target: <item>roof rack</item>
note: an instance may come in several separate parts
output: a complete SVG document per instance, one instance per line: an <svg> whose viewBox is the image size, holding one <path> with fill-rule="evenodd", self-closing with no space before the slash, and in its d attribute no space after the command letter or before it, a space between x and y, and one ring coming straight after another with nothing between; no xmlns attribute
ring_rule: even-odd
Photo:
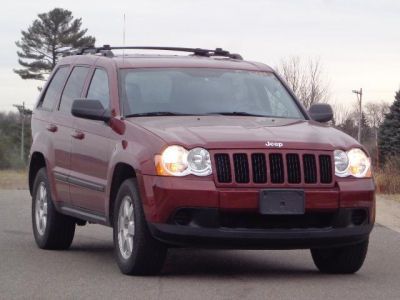
<svg viewBox="0 0 400 300"><path fill-rule="evenodd" d="M73 54L77 55L90 54L96 54L100 53L105 56L112 57L114 56L111 50L128 50L132 49L147 50L158 50L169 51L188 52L194 54L192 55L208 57L213 56L219 56L228 57L233 59L244 60L240 54L229 53L231 52L224 50L221 48L217 48L214 50L198 48L169 47L140 46L125 46L115 47L108 45L104 45L101 47L92 47L82 48L78 50Z"/></svg>

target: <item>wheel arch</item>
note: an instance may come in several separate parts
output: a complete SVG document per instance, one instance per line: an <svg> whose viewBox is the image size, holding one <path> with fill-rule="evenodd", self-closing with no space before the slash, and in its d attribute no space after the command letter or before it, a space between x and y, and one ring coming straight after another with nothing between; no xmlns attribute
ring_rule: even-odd
<svg viewBox="0 0 400 300"><path fill-rule="evenodd" d="M31 160L30 158L28 177L29 189L31 196L32 194L34 181L37 173L40 169L47 166L45 157L44 156L41 152L33 152L31 155Z"/></svg>
<svg viewBox="0 0 400 300"><path fill-rule="evenodd" d="M114 210L113 209L116 198L120 185L127 179L132 178L136 178L137 174L137 172L133 166L129 164L122 162L120 162L115 165L113 173L112 178L110 189L108 209L108 219L110 224L112 225L113 223L113 214Z"/></svg>

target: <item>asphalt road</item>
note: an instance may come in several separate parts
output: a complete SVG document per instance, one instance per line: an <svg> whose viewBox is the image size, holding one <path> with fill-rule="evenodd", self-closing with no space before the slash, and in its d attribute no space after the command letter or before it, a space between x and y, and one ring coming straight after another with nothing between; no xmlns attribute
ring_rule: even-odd
<svg viewBox="0 0 400 300"><path fill-rule="evenodd" d="M4 191L0 192L0 299L42 299L87 298L100 299L113 297L120 299L286 299L400 299L400 234L382 226L376 226L371 236L369 253L362 269L356 275L330 275L320 274L314 266L308 250L287 251L245 251L174 249L170 250L163 274L157 277L129 277L121 274L113 258L111 229L97 225L90 225L78 228L72 247L67 251L49 251L39 250L35 245L31 231L30 199L27 191Z"/></svg>

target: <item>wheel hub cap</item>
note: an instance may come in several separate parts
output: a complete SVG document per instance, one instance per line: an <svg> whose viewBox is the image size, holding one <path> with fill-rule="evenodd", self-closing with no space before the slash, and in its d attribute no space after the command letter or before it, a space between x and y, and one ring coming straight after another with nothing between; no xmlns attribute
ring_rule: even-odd
<svg viewBox="0 0 400 300"><path fill-rule="evenodd" d="M119 250L121 254L124 259L128 259L131 255L133 250L133 240L135 232L134 215L132 199L128 196L125 196L122 201L119 211L118 220L118 240Z"/></svg>
<svg viewBox="0 0 400 300"><path fill-rule="evenodd" d="M48 205L47 198L47 190L45 185L44 182L41 182L38 189L36 194L35 209L35 215L36 227L37 231L40 235L44 235L46 229L47 221L47 209Z"/></svg>

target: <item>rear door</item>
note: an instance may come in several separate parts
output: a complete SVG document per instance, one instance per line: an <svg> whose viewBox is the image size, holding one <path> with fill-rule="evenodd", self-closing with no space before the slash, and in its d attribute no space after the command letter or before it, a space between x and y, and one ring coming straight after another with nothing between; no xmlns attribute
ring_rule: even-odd
<svg viewBox="0 0 400 300"><path fill-rule="evenodd" d="M55 127L54 138L55 167L53 171L56 181L56 186L59 199L56 200L70 204L70 185L68 182L68 176L70 175L71 159L71 145L74 119L70 112L73 99L80 98L82 94L83 89L89 70L89 66L75 66L72 70L70 74L63 90L60 102L52 115L52 120L51 125Z"/></svg>
<svg viewBox="0 0 400 300"><path fill-rule="evenodd" d="M50 182L54 188L55 195L52 196L56 201L63 202L69 202L69 188L67 182L57 180L57 173L67 173L70 166L70 132L65 133L63 128L58 126L54 116L60 97L70 71L70 65L60 65L55 71L50 82L47 86L42 97L39 102L34 115L36 129L35 132L45 135L42 143L45 148L42 153L46 153L46 159L48 162L48 169Z"/></svg>
<svg viewBox="0 0 400 300"><path fill-rule="evenodd" d="M107 175L108 165L113 149L111 138L112 130L105 122L75 118L74 125L74 132L72 141L71 162L71 175L70 179L71 185L70 194L73 205L90 211L103 217L106 210L106 197ZM110 109L110 101L111 97L110 92L109 75L106 67L96 67L93 71L86 97L92 100L99 100L105 109Z"/></svg>

